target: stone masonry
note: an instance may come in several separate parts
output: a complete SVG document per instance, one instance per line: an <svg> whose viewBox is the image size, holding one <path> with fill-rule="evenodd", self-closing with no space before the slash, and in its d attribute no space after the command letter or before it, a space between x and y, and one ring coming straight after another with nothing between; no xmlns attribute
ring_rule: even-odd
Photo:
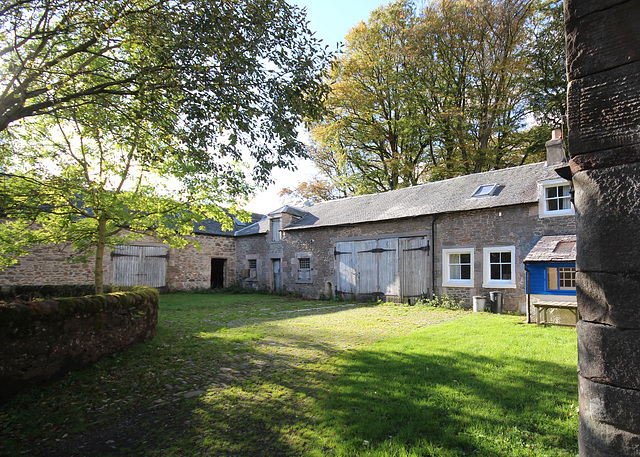
<svg viewBox="0 0 640 457"><path fill-rule="evenodd" d="M640 456L640 304L640 243L637 236L640 220L640 37L638 27L640 4L637 0L566 0L565 7L569 88L569 141L577 217L577 283L578 305L582 320L578 325L578 357L580 417L579 449L582 457Z"/></svg>
<svg viewBox="0 0 640 457"><path fill-rule="evenodd" d="M277 258L282 260L284 292L314 298L330 296L336 281L336 265L334 251L336 242L380 237L411 236L426 236L430 243L436 282L429 278L429 288L438 295L445 294L457 298L470 307L473 295L488 295L489 289L482 289L482 247L512 245L517 247L515 263L517 279L517 289L494 289L504 292L504 306L507 311L525 312L525 273L522 261L542 235L575 233L575 216L538 218L538 204L527 204L502 208L441 215L435 219L435 250L432 235L432 215L391 221L366 223L347 226L313 228L301 230L283 230L281 242L268 243L268 234L237 237L238 263L246 262L251 259L257 259L258 270L256 279L240 278L245 285L273 287L272 280L271 260ZM448 247L475 247L474 287L467 288L442 287L442 249ZM311 261L311 281L298 281L296 259L300 257L309 257Z"/></svg>

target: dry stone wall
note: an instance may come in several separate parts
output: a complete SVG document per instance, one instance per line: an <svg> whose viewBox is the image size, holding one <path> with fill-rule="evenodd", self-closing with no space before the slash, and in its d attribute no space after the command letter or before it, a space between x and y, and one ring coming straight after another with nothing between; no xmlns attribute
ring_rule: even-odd
<svg viewBox="0 0 640 457"><path fill-rule="evenodd" d="M24 387L47 380L92 363L104 356L121 351L152 336L157 326L159 297L157 291L152 289L142 289L130 292L121 292L104 295L28 302L0 303L0 387L0 402L4 401Z"/></svg>

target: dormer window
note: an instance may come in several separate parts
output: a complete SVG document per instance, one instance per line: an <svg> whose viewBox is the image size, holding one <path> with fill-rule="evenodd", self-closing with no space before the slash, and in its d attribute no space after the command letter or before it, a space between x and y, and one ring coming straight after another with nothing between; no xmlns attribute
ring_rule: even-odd
<svg viewBox="0 0 640 457"><path fill-rule="evenodd" d="M544 182L539 185L539 213L540 217L548 217L574 215L574 209L571 202L570 183L563 179L558 179Z"/></svg>
<svg viewBox="0 0 640 457"><path fill-rule="evenodd" d="M479 197L484 197L493 196L497 190L498 186L498 184L486 184L488 185L483 185L477 188L477 190L473 193L472 197L476 198Z"/></svg>
<svg viewBox="0 0 640 457"><path fill-rule="evenodd" d="M281 238L280 237L281 218L272 218L270 224L270 233L271 241L274 242L279 242Z"/></svg>

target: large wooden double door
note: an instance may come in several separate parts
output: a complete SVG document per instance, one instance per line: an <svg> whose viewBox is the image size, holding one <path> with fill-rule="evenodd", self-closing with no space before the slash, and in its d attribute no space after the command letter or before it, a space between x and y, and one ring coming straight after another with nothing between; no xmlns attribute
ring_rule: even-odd
<svg viewBox="0 0 640 457"><path fill-rule="evenodd" d="M430 254L430 249L427 237L412 237L388 238L338 242L335 249L336 261L336 277L337 291L343 298L359 300L380 299L391 301L412 301L429 295L429 286L430 280L428 259Z"/></svg>

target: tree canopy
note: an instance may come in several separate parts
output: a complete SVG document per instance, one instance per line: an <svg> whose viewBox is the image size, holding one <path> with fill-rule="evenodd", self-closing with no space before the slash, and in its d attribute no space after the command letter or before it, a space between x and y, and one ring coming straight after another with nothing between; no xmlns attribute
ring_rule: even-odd
<svg viewBox="0 0 640 457"><path fill-rule="evenodd" d="M400 0L374 10L368 22L361 22L347 35L344 50L335 60L329 75L331 90L327 98L328 116L314 124L311 131L314 144L311 155L320 169L341 189L349 193L364 193L389 190L434 180L537 161L544 157L544 140L548 139L551 128L561 121L565 93L563 35L554 32L562 29L561 2L537 2L517 0L439 0L418 11L411 0Z"/></svg>
<svg viewBox="0 0 640 457"><path fill-rule="evenodd" d="M254 182L267 182L272 167L291 167L294 159L304 153L304 146L297 139L297 127L305 120L317 119L322 109L322 99L328 87L320 78L329 57L308 29L304 12L280 0L211 1L117 0L22 0L3 4L0 10L0 169L2 176L0 199L9 222L0 226L0 264L8 265L27 252L28 243L72 243L76 257L83 259L88 252L96 253L96 287L100 291L103 248L152 234L176 246L186 244L185 237L205 218L215 218L227 224L231 221L220 206L236 211L234 204L251 190L241 161L252 161Z"/></svg>

